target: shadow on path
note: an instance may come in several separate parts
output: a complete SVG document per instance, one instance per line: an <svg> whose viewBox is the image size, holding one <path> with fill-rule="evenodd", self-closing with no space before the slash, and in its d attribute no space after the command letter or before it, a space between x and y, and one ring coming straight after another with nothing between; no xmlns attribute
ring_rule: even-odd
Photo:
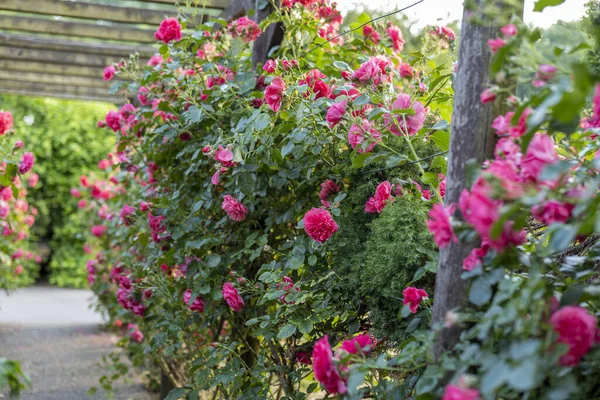
<svg viewBox="0 0 600 400"><path fill-rule="evenodd" d="M8 296L3 292L0 293L0 357L20 360L23 369L30 378L33 387L23 393L22 400L67 400L106 399L101 389L93 397L87 394L90 387L98 385L98 379L107 372L101 364L102 356L116 350L117 336L100 331L101 316L88 307L93 296L89 290L63 289L43 285L19 290ZM145 391L139 376L130 376L131 382L118 384L117 400L149 400L157 398Z"/></svg>

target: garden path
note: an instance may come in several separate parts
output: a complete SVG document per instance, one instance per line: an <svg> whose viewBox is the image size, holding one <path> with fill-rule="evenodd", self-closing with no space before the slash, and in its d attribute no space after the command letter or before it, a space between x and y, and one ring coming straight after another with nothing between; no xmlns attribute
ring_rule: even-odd
<svg viewBox="0 0 600 400"><path fill-rule="evenodd" d="M93 293L87 290L65 289L42 285L32 287L21 289L7 296L4 292L0 292L0 357L20 360L22 368L31 379L32 387L23 393L22 400L66 400L105 399L105 394L101 389L93 396L88 395L89 387L98 386L98 379L106 373L101 363L102 356L116 350L117 337L101 331L102 317L89 307ZM115 384L117 389L116 400L148 400L156 398L146 392L139 376L129 376L132 382Z"/></svg>

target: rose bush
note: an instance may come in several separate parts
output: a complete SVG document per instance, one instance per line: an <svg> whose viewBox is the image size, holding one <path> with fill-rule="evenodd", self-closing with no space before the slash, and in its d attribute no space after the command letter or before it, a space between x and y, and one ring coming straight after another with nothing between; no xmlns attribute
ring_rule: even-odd
<svg viewBox="0 0 600 400"><path fill-rule="evenodd" d="M90 216L88 280L116 326L129 326L123 344L132 356L156 362L177 386L169 398L195 398L203 392L222 398L304 398L319 390L349 398L546 398L595 397L597 332L595 279L597 186L597 107L580 120L598 78L582 64L558 68L564 49L555 51L556 59L531 63L540 34L515 20L489 43L494 81L481 97L483 103L501 103L506 110L492 125L499 137L494 159L473 170L470 189L464 191L458 204L443 204L453 81L451 52L456 35L447 26L429 30L422 51L404 55L401 28L360 18L352 35L337 37L342 19L334 4L286 1L258 27L245 18L232 22L214 21L228 30L216 30L213 22L199 26L193 35L180 34L186 21L166 20L155 35L165 43L145 67L134 57L115 66L115 73L135 80L126 87L138 94L139 108L129 103L100 122L116 133L117 147L93 179L82 179L80 204ZM464 279L470 280L469 307L448 313L445 326L461 326L465 330L456 349L434 362L428 354L439 326L430 325L438 247L460 241L481 243L464 262ZM251 68L248 42L273 22L283 22L286 38L264 67ZM515 80L522 80L531 95L519 98Z"/></svg>

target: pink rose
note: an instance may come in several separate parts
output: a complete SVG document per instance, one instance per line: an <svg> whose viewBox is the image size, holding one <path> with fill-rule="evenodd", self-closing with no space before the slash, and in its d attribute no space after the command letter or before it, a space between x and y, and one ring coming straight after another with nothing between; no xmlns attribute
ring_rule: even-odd
<svg viewBox="0 0 600 400"><path fill-rule="evenodd" d="M12 128L13 124L13 118L11 113L7 111L0 111L0 136L2 136L6 133Z"/></svg>
<svg viewBox="0 0 600 400"><path fill-rule="evenodd" d="M488 41L488 45L493 53L495 53L502 47L506 45L506 43L504 39L500 38L495 38L497 39L489 39Z"/></svg>
<svg viewBox="0 0 600 400"><path fill-rule="evenodd" d="M25 152L22 156L20 163L18 165L19 172L20 174L24 174L30 171L34 164L34 155L30 152Z"/></svg>
<svg viewBox="0 0 600 400"><path fill-rule="evenodd" d="M381 213L385 207L389 202L395 200L391 193L392 191L392 184L388 181L384 181L377 186L375 193L375 195L368 200L365 206L365 212L370 213Z"/></svg>
<svg viewBox="0 0 600 400"><path fill-rule="evenodd" d="M319 198L325 207L329 207L328 201L329 197L341 191L341 187L331 180L328 179L321 184L321 189L319 194Z"/></svg>
<svg viewBox="0 0 600 400"><path fill-rule="evenodd" d="M351 339L345 340L342 344L341 349L351 354L363 353L367 353L371 351L373 346L373 342L371 338L368 334L359 334Z"/></svg>
<svg viewBox="0 0 600 400"><path fill-rule="evenodd" d="M232 151L228 148L223 149L223 147L219 146L215 152L213 159L216 161L220 162L224 167L230 167L234 165L233 161L234 157L234 155Z"/></svg>
<svg viewBox="0 0 600 400"><path fill-rule="evenodd" d="M452 242L459 242L451 224L450 217L456 208L456 205L450 205L446 207L438 203L433 206L429 214L430 218L427 222L428 229L433 234L436 245L441 249L445 247Z"/></svg>
<svg viewBox="0 0 600 400"><path fill-rule="evenodd" d="M148 66L155 67L163 63L163 58L160 54L156 54L151 57L150 58L147 63Z"/></svg>
<svg viewBox="0 0 600 400"><path fill-rule="evenodd" d="M182 37L182 28L180 24L177 19L173 18L167 18L162 21L158 29L155 33L154 36L156 40L163 41L164 43L168 43L172 41L179 41Z"/></svg>
<svg viewBox="0 0 600 400"><path fill-rule="evenodd" d="M483 245L479 248L473 249L470 253L465 259L462 266L464 270L468 271L472 271L474 269L478 266L483 264L483 258L487 253L489 248L487 245Z"/></svg>
<svg viewBox="0 0 600 400"><path fill-rule="evenodd" d="M345 99L341 101L330 106L326 115L326 120L329 124L329 127L332 128L339 124L346 112L346 107L347 103Z"/></svg>
<svg viewBox="0 0 600 400"><path fill-rule="evenodd" d="M381 138L381 133L374 128L374 124L366 119L363 119L361 125L353 124L348 132L348 141L352 149L356 150L357 153L367 153L373 150L377 142L379 142ZM366 147L363 143L367 143Z"/></svg>
<svg viewBox="0 0 600 400"><path fill-rule="evenodd" d="M596 340L598 336L597 319L584 308L577 306L566 306L553 313L550 321L555 331L559 334L558 342L568 345L569 351L561 357L560 364L566 366L574 366L578 364L582 357L596 344Z"/></svg>
<svg viewBox="0 0 600 400"><path fill-rule="evenodd" d="M242 298L237 290L230 281L223 284L222 293L224 299L232 310L238 312L244 307L244 302Z"/></svg>
<svg viewBox="0 0 600 400"><path fill-rule="evenodd" d="M137 325L133 324L129 324L128 327L129 331L130 331L129 335L132 340L136 342L140 343L143 341L144 337L143 333L138 329Z"/></svg>
<svg viewBox="0 0 600 400"><path fill-rule="evenodd" d="M403 303L405 305L409 304L409 306L411 313L415 314L423 298L427 298L428 296L427 292L422 289L418 289L414 287L408 287L403 290L403 294L404 298Z"/></svg>
<svg viewBox="0 0 600 400"><path fill-rule="evenodd" d="M532 213L536 219L548 225L556 222L563 223L569 219L574 206L571 204L554 200L550 200L541 205L537 205L532 208Z"/></svg>
<svg viewBox="0 0 600 400"><path fill-rule="evenodd" d="M98 168L102 170L104 170L110 167L111 166L111 162L105 158L98 163Z"/></svg>
<svg viewBox="0 0 600 400"><path fill-rule="evenodd" d="M36 187L39 181L39 175L35 173L34 173L29 177L28 181L28 185L31 187Z"/></svg>
<svg viewBox="0 0 600 400"><path fill-rule="evenodd" d="M401 77L413 78L414 76L414 69L410 64L406 63L401 63L399 66L399 73Z"/></svg>
<svg viewBox="0 0 600 400"><path fill-rule="evenodd" d="M223 201L222 205L222 209L226 211L226 212L230 218L236 221L243 221L246 217L248 210L243 204L234 198L230 195L225 195Z"/></svg>
<svg viewBox="0 0 600 400"><path fill-rule="evenodd" d="M399 27L389 24L386 31L392 43L392 46L395 52L400 52L403 50L405 42L403 38L403 34Z"/></svg>
<svg viewBox="0 0 600 400"><path fill-rule="evenodd" d="M337 224L333 219L329 211L318 208L313 208L305 214L303 219L304 223L304 228L309 237L318 242L322 243L328 240L339 228Z"/></svg>
<svg viewBox="0 0 600 400"><path fill-rule="evenodd" d="M482 104L486 104L492 102L496 99L496 93L489 89L485 89L481 94L480 96L480 100Z"/></svg>
<svg viewBox="0 0 600 400"><path fill-rule="evenodd" d="M15 141L14 146L15 149L20 149L24 147L24 142L20 140L16 140L18 141Z"/></svg>
<svg viewBox="0 0 600 400"><path fill-rule="evenodd" d="M384 115L384 120L386 125L392 133L398 136L405 134L410 136L414 135L423 127L426 117L426 111L422 103L418 101L414 101L411 105L411 99L409 94L399 94L392 105L392 110L412 109L415 114L397 115L392 116L389 114ZM394 118L395 122L391 119Z"/></svg>
<svg viewBox="0 0 600 400"><path fill-rule="evenodd" d="M266 61L262 69L268 73L273 73L276 71L278 64L278 62L279 61L270 59Z"/></svg>
<svg viewBox="0 0 600 400"><path fill-rule="evenodd" d="M313 350L313 369L315 377L320 383L324 385L328 393L335 394L344 394L347 390L345 383L342 379L333 361L333 355L331 347L328 341L328 336L326 335L315 343Z"/></svg>
<svg viewBox="0 0 600 400"><path fill-rule="evenodd" d="M112 65L108 65L110 66L105 67L104 72L104 80L106 81L110 81L115 75L116 71L114 66Z"/></svg>
<svg viewBox="0 0 600 400"><path fill-rule="evenodd" d="M558 156L555 150L553 138L547 135L548 134L536 133L529 144L521 165L521 176L526 180L533 181L537 181L539 175L544 168L548 165L556 163L558 160Z"/></svg>
<svg viewBox="0 0 600 400"><path fill-rule="evenodd" d="M122 208L120 212L120 217L123 222L126 226L130 224L130 219L129 217L137 210L133 207L126 204L125 204Z"/></svg>
<svg viewBox="0 0 600 400"><path fill-rule="evenodd" d="M296 362L307 365L311 365L312 363L311 355L307 352L300 351L296 352Z"/></svg>
<svg viewBox="0 0 600 400"><path fill-rule="evenodd" d="M78 208L80 209L84 209L87 205L87 201L84 199L83 199L78 202Z"/></svg>
<svg viewBox="0 0 600 400"><path fill-rule="evenodd" d="M512 24L508 24L499 29L504 35L505 37L509 38L513 36L517 35L518 31L516 25Z"/></svg>
<svg viewBox="0 0 600 400"><path fill-rule="evenodd" d="M98 237L102 237L106 232L107 231L107 227L104 225L96 225L91 227L91 232L94 236Z"/></svg>
<svg viewBox="0 0 600 400"><path fill-rule="evenodd" d="M286 84L281 77L275 77L272 81L270 85L266 87L264 94L265 100L270 107L274 112L279 112L282 102L282 95L286 88Z"/></svg>
<svg viewBox="0 0 600 400"><path fill-rule="evenodd" d="M380 39L380 35L373 27L369 25L365 25L363 28L363 32L362 32L365 37L366 40L370 40L375 44L379 43Z"/></svg>
<svg viewBox="0 0 600 400"><path fill-rule="evenodd" d="M248 43L255 40L262 32L262 31L256 22L252 20L245 16L243 16L235 20L230 22L227 27L227 31L235 38L241 38L244 42Z"/></svg>
<svg viewBox="0 0 600 400"><path fill-rule="evenodd" d="M201 313L204 311L205 301L199 297L195 298L195 300L190 305L190 302L192 294L192 290L188 289L183 293L183 300L184 302L188 307L191 311L196 311Z"/></svg>
<svg viewBox="0 0 600 400"><path fill-rule="evenodd" d="M443 395L442 400L478 400L480 397L479 391L475 389L471 389L464 387L451 385L447 385L444 391Z"/></svg>

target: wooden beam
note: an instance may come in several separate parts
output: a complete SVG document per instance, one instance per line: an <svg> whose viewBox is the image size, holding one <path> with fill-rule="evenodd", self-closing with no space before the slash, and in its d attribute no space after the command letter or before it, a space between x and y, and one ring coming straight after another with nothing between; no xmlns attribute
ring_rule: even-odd
<svg viewBox="0 0 600 400"><path fill-rule="evenodd" d="M196 0L198 1L191 0L191 6L212 8L219 9L224 9L228 7L232 0ZM149 3L174 4L178 4L184 6L188 5L187 4L186 0L139 0L137 1Z"/></svg>
<svg viewBox="0 0 600 400"><path fill-rule="evenodd" d="M70 95L74 97L89 97L109 99L115 99L123 97L118 95L110 95L105 88L101 88L87 87L71 85L51 84L36 82L18 82L0 79L0 93L3 93L8 90L13 91L24 90L30 92L38 93L42 95L51 97L61 95Z"/></svg>
<svg viewBox="0 0 600 400"><path fill-rule="evenodd" d="M93 38L107 40L124 41L142 43L155 43L153 35L156 29L145 29L126 26L119 24L98 24L49 19L45 18L29 17L23 17L10 15L0 15L0 29L60 35Z"/></svg>
<svg viewBox="0 0 600 400"><path fill-rule="evenodd" d="M128 58L130 54L137 53L144 57L149 57L158 52L154 47L145 45L131 45L89 42L76 41L63 39L48 38L37 36L18 35L4 32L0 32L0 45L30 49L52 50L88 54L118 57L119 58Z"/></svg>
<svg viewBox="0 0 600 400"><path fill-rule="evenodd" d="M5 59L0 59L0 70L15 71L24 71L36 73L44 73L77 77L86 77L103 79L103 68L99 67L93 67L78 65L69 65L21 60Z"/></svg>
<svg viewBox="0 0 600 400"><path fill-rule="evenodd" d="M102 76L92 77L87 77L63 75L24 71L13 71L0 69L0 80L8 80L18 82L35 82L47 84L73 85L76 86L91 87L102 88L107 94L109 88L113 82L108 82L104 81Z"/></svg>
<svg viewBox="0 0 600 400"><path fill-rule="evenodd" d="M65 93L47 93L42 91L23 88L19 89L10 89L0 88L0 95L5 94L20 95L30 97L43 97L58 98L74 100L92 101L101 102L105 102L120 105L125 103L125 99L116 97L102 97L90 95L76 95Z"/></svg>
<svg viewBox="0 0 600 400"><path fill-rule="evenodd" d="M74 65L81 65L105 68L104 67L120 60L117 57L98 56L87 54L82 54L47 50L27 49L4 46L0 46L0 59L18 60L41 61L48 63Z"/></svg>
<svg viewBox="0 0 600 400"><path fill-rule="evenodd" d="M146 8L139 8L104 4L90 3L82 1L52 0L3 0L0 3L0 10L13 11L58 16L62 16L96 20L100 20L140 24L158 25L166 16L177 16L177 10L174 6L170 11L155 10Z"/></svg>

